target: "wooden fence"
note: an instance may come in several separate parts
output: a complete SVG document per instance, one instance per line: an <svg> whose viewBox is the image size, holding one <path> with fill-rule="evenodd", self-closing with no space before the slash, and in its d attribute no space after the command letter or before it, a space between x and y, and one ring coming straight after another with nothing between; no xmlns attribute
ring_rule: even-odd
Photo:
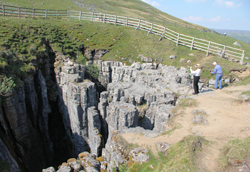
<svg viewBox="0 0 250 172"><path fill-rule="evenodd" d="M176 45L181 45L185 46L190 47L191 50L195 49L200 50L206 52L206 55L211 54L219 55L219 56L227 58L235 58L240 59L240 64L243 64L245 54L244 50L239 49L232 47L220 44L210 41L185 35L174 31L160 25L154 24L150 22L143 20L134 18L130 18L121 16L107 14L90 12L74 11L70 10L66 11L60 10L54 10L34 9L17 7L4 5L0 5L0 15L4 16L17 17L37 18L39 17L47 19L48 18L64 19L69 18L67 19L87 20L95 22L110 23L116 25L121 25L135 28L136 30L139 29L146 31L149 35L151 33L160 36L160 40L163 38L167 39L176 43Z"/></svg>

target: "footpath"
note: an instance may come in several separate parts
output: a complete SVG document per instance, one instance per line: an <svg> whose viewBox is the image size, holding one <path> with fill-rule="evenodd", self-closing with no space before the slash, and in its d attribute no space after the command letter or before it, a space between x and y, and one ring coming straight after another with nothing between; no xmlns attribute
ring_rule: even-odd
<svg viewBox="0 0 250 172"><path fill-rule="evenodd" d="M147 139L143 135L130 133L123 134L123 136L128 142L137 144L142 147L151 147L153 151L157 152L157 143L162 142L166 142L170 144L175 144L188 135L197 135L202 136L213 143L209 146L205 147L203 153L199 157L199 167L205 171L218 171L218 162L221 150L225 146L228 141L235 139L244 139L250 136L250 102L242 102L242 92L250 90L250 84L246 85L225 87L221 90L214 90L210 89L202 92L199 95L191 97L197 102L197 106L181 108L177 111L173 109L174 115L167 125L166 128L171 131L169 134L158 136L154 138ZM194 110L203 110L206 114L202 115L207 119L207 124L193 124Z"/></svg>

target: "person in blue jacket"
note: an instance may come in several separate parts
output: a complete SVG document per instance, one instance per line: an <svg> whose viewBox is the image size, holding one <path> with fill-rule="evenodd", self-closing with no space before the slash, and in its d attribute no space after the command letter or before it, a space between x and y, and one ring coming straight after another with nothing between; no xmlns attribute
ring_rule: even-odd
<svg viewBox="0 0 250 172"><path fill-rule="evenodd" d="M216 67L211 71L209 71L213 74L216 74L216 79L214 88L217 89L218 82L219 80L219 89L222 89L222 80L223 72L221 66L216 63L218 62L213 62L213 65Z"/></svg>

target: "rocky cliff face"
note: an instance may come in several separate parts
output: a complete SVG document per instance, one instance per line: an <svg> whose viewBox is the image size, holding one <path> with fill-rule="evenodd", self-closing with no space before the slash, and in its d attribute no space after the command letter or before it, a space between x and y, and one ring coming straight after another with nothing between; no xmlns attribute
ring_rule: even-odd
<svg viewBox="0 0 250 172"><path fill-rule="evenodd" d="M102 154L104 159L108 162L115 161L118 165L121 161L114 159L115 155L111 148L112 142L111 135L115 132L131 132L131 129L139 130L149 136L155 136L164 130L165 124L172 115L169 111L175 104L175 96L174 92L186 94L191 91L191 82L190 77L185 68L177 69L173 67L149 63L142 64L136 63L130 66L126 66L120 62L113 62L97 60L93 62L99 69L99 82L106 90L102 92L98 92L97 85L86 77L86 66L75 63L59 54L55 54L54 57L48 56L42 57L44 66L38 65L37 71L23 80L23 84L16 88L13 93L4 99L1 116L1 138L7 136L12 142L12 150L11 154L21 158L21 163L26 171L41 171L41 169L60 161L63 162L63 158L75 157L82 152L87 151L91 151L92 155L99 156ZM55 56L58 60L54 63ZM63 154L60 159L56 158ZM112 168L110 164L109 169Z"/></svg>
<svg viewBox="0 0 250 172"><path fill-rule="evenodd" d="M57 160L61 162L69 156L69 149L70 145L65 134L64 127L61 126L60 113L58 113L58 106L54 106L58 98L58 94L54 69L55 54L51 51L49 51L49 47L47 43L44 44L47 46L48 51L44 51L43 53L37 54L37 60L32 63L36 67L35 71L32 71L22 78L15 88L12 93L2 98L2 103L0 117L1 121L0 130L0 137L12 156L18 164L21 171L41 171L41 169L47 166L56 164ZM64 151L64 155L58 156L62 151ZM53 119L59 120L54 123Z"/></svg>

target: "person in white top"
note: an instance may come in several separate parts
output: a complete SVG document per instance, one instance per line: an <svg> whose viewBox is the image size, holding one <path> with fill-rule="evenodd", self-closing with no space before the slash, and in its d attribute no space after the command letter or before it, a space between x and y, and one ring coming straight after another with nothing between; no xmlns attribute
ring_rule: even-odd
<svg viewBox="0 0 250 172"><path fill-rule="evenodd" d="M190 67L190 71L192 75L194 75L193 85L194 89L194 93L192 94L198 94L199 92L199 88L198 83L200 79L201 72L202 66L200 64L196 64L196 66L194 66L198 69L194 71L192 68L193 67Z"/></svg>

